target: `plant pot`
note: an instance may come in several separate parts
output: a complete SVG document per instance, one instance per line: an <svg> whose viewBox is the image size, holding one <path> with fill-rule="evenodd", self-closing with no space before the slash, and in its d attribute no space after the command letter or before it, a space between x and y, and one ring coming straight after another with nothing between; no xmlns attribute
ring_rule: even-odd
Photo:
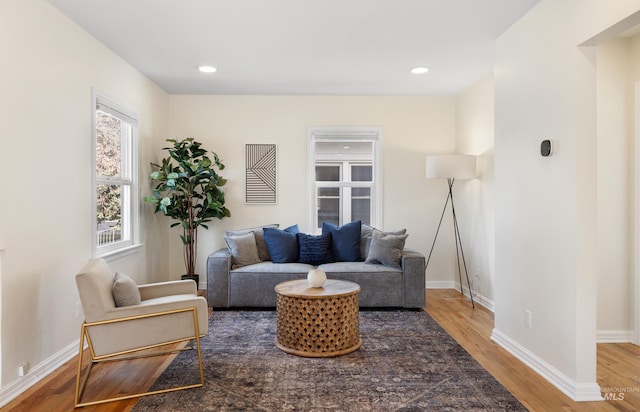
<svg viewBox="0 0 640 412"><path fill-rule="evenodd" d="M183 280L191 279L192 280L196 283L196 288L200 287L199 286L199 275L197 274L195 274L191 276L189 275L182 275L181 278Z"/></svg>

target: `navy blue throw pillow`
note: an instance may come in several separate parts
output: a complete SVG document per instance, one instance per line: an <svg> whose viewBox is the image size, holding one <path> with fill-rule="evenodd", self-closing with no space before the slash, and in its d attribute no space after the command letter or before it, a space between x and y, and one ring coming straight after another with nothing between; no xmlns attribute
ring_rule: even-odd
<svg viewBox="0 0 640 412"><path fill-rule="evenodd" d="M336 261L343 262L350 262L361 261L360 242L361 244L361 221L359 220L344 225L340 227L324 222L322 224L322 234L331 233L332 237L331 251Z"/></svg>
<svg viewBox="0 0 640 412"><path fill-rule="evenodd" d="M265 227L263 230L264 238L266 244L273 263L290 263L298 261L298 241L296 235L299 232L298 225L293 225L283 230Z"/></svg>
<svg viewBox="0 0 640 412"><path fill-rule="evenodd" d="M316 236L302 233L298 233L297 235L299 247L299 256L298 261L316 266L321 264L335 262L331 251L331 233Z"/></svg>

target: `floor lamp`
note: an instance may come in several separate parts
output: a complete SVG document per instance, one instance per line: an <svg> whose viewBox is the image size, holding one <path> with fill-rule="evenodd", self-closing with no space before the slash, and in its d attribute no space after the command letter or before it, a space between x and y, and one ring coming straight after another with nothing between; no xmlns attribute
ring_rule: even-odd
<svg viewBox="0 0 640 412"><path fill-rule="evenodd" d="M472 307L475 308L472 289L469 279L466 262L462 245L453 196L452 189L454 183L456 179L472 179L476 177L476 157L469 155L455 155L427 155L426 160L426 178L446 178L448 183L448 193L430 252L425 267L425 271L429 264L446 209L450 200L453 219L457 261L461 292L463 295L462 270L463 267L466 276ZM462 269L460 263L462 259Z"/></svg>

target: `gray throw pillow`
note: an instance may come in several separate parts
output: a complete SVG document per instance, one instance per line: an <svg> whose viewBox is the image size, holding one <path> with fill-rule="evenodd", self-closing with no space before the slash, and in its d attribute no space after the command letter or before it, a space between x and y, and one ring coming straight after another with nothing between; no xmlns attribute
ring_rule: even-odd
<svg viewBox="0 0 640 412"><path fill-rule="evenodd" d="M248 233L236 236L226 236L224 239L232 256L233 262L233 267L245 266L261 262L258 252L255 235L253 231L249 231Z"/></svg>
<svg viewBox="0 0 640 412"><path fill-rule="evenodd" d="M404 248L405 241L408 236L407 234L403 234L399 235L395 234L388 234L374 229L368 254L365 263L381 264L395 268L401 269L401 254Z"/></svg>
<svg viewBox="0 0 640 412"><path fill-rule="evenodd" d="M361 226L361 234L360 251L362 260L366 262L369 251L374 231L379 231L379 230L368 225L363 223ZM403 235L406 233L406 229L401 229L395 231L383 232L384 234L391 235Z"/></svg>
<svg viewBox="0 0 640 412"><path fill-rule="evenodd" d="M133 280L126 275L116 272L112 288L112 292L116 306L118 307L134 305L137 305L141 303L141 297L137 286Z"/></svg>
<svg viewBox="0 0 640 412"><path fill-rule="evenodd" d="M256 247L257 245L258 255L262 261L267 261L271 259L267 246L264 239L264 234L263 229L267 227L272 228L278 228L280 224L271 224L252 228L227 231L226 234L228 236L238 236L246 234L250 232L254 232Z"/></svg>

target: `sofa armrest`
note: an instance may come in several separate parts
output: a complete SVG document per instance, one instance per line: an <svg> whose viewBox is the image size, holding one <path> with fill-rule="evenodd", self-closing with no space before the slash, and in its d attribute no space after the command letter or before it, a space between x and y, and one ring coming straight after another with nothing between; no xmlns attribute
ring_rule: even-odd
<svg viewBox="0 0 640 412"><path fill-rule="evenodd" d="M210 254L207 260L207 298L209 305L215 308L220 307L226 308L229 307L229 295L230 273L232 262L231 254L227 248L222 248Z"/></svg>
<svg viewBox="0 0 640 412"><path fill-rule="evenodd" d="M195 284L192 280L182 280L178 281L172 281L149 284L137 285L141 296L141 300L146 300L165 296L183 294L192 294L196 296L197 292Z"/></svg>
<svg viewBox="0 0 640 412"><path fill-rule="evenodd" d="M416 250L408 249L404 249L401 256L401 263L403 271L404 295L404 308L424 308L426 304L425 262L425 256Z"/></svg>

